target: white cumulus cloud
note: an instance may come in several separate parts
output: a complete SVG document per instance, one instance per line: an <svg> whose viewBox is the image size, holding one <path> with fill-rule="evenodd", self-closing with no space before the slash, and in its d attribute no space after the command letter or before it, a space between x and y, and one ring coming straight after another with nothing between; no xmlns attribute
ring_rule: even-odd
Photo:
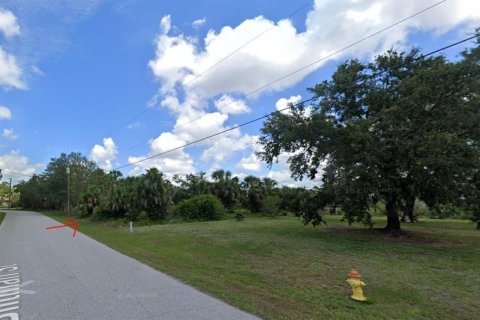
<svg viewBox="0 0 480 320"><path fill-rule="evenodd" d="M225 94L215 101L215 105L218 111L222 113L231 114L238 114L247 113L251 111L249 107L246 104L244 100L240 99L235 99L229 95Z"/></svg>
<svg viewBox="0 0 480 320"><path fill-rule="evenodd" d="M292 96L289 98L282 98L277 101L275 105L276 106L276 110L279 111L284 109L292 105L295 105L300 102L302 98L301 95L295 95L297 96ZM289 109L286 110L282 112L286 114L292 113L291 112L291 110Z"/></svg>
<svg viewBox="0 0 480 320"><path fill-rule="evenodd" d="M18 89L26 89L26 85L22 79L22 70L18 64L14 55L7 53L0 45L0 87L7 89L13 88ZM20 27L17 22L16 16L11 12L0 7L0 33L3 33L7 39L20 34Z"/></svg>
<svg viewBox="0 0 480 320"><path fill-rule="evenodd" d="M0 120L10 120L12 116L11 110L8 108L4 106L0 106Z"/></svg>
<svg viewBox="0 0 480 320"><path fill-rule="evenodd" d="M169 178L171 178L176 174L184 175L190 173L194 173L195 169L193 165L193 161L187 153L181 148L160 156L145 160L148 157L183 146L186 142L171 132L165 132L156 138L150 141L150 151L148 155L136 157L132 156L127 159L133 166L133 171L129 174L140 174L146 169L154 167L163 173ZM138 161L142 161L143 162L135 163Z"/></svg>
<svg viewBox="0 0 480 320"><path fill-rule="evenodd" d="M91 151L90 158L97 163L99 167L106 171L112 170L112 162L116 157L118 153L118 149L113 139L109 137L103 139L103 145L95 144Z"/></svg>
<svg viewBox="0 0 480 320"><path fill-rule="evenodd" d="M260 171L262 167L262 162L258 159L254 153L253 152L250 156L241 158L241 160L237 163L237 167L244 170L251 171Z"/></svg>
<svg viewBox="0 0 480 320"><path fill-rule="evenodd" d="M16 140L18 137L18 135L14 134L14 130L13 128L7 129L9 128L4 128L3 131L2 136L8 139L12 140Z"/></svg>
<svg viewBox="0 0 480 320"><path fill-rule="evenodd" d="M132 130L130 129L135 129L140 128L145 126L145 123L137 121L135 122L133 122L127 125L127 129Z"/></svg>
<svg viewBox="0 0 480 320"><path fill-rule="evenodd" d="M283 19L276 22L261 16L246 20L234 27L226 26L217 31L211 29L203 40L205 46L201 48L202 41L181 34L169 35L171 27L171 17L167 16L162 19L162 31L156 40L156 56L149 64L155 74L162 82L162 88L169 90L177 83L202 91L207 97L234 92L248 93L268 83L302 67L358 40L421 10L434 3L423 1L388 1L316 0L314 6L307 16L305 32L299 32L290 19ZM480 21L480 5L477 1L461 0L446 2L426 12L358 45L347 51L330 59L344 58L346 54L365 55L404 42L411 31L424 31L445 32L462 23L472 23ZM329 58L259 91L279 91L296 83L308 74L316 70L329 60ZM224 60L226 56L265 30L269 30L260 40L254 41ZM223 59L223 61L207 73L202 73Z"/></svg>
<svg viewBox="0 0 480 320"><path fill-rule="evenodd" d="M0 87L7 89L11 88L20 89L24 89L28 88L22 79L22 70L17 63L16 59L13 55L9 54L3 50L0 45Z"/></svg>
<svg viewBox="0 0 480 320"><path fill-rule="evenodd" d="M16 16L11 12L0 7L0 32L2 32L3 33L5 37L9 38L20 34L20 27L17 22Z"/></svg>
<svg viewBox="0 0 480 320"><path fill-rule="evenodd" d="M33 175L36 171L44 166L44 165L40 163L36 164L32 164L26 156L21 155L18 150L14 150L9 153L0 155L0 168L3 168L2 174L6 177L10 177L14 178L18 180L22 179L24 180L28 180L29 176Z"/></svg>
<svg viewBox="0 0 480 320"><path fill-rule="evenodd" d="M252 136L247 134L243 135L238 128L226 133L215 137L210 139L210 145L202 154L202 160L207 161L213 159L217 164L221 164L225 160L232 156L236 152L244 150L251 146L252 142Z"/></svg>
<svg viewBox="0 0 480 320"><path fill-rule="evenodd" d="M192 25L194 28L198 28L202 26L206 23L207 20L206 17L203 18L195 20L192 23Z"/></svg>
<svg viewBox="0 0 480 320"><path fill-rule="evenodd" d="M258 143L259 136L252 136L251 143L249 147L252 149L251 153L248 157L244 157L240 159L240 160L236 165L238 168L249 171L260 171L262 168L262 161L257 157L255 153L261 151L262 151L262 147Z"/></svg>

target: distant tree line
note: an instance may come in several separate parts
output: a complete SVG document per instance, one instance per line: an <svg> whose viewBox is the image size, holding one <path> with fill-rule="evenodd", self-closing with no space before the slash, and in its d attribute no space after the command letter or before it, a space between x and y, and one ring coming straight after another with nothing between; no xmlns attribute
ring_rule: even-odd
<svg viewBox="0 0 480 320"><path fill-rule="evenodd" d="M209 180L206 173L190 174L183 177L176 175L171 181L156 168L147 169L143 175L123 177L119 171L104 172L95 163L80 153L70 153L52 159L43 173L15 186L20 195L19 202L22 207L31 209L66 210L67 202L67 167L70 167L70 203L73 210L86 216L94 216L100 218L116 218L139 219L153 221L170 218L177 215L188 220L202 220L219 219L224 211L233 213L236 208L273 216L287 211L301 214L307 200L316 192L302 188L278 187L277 182L269 178L260 178L253 176L248 176L241 180L228 171L220 170L213 172ZM221 214L207 212L195 213L193 207L203 206L205 211L215 210Z"/></svg>

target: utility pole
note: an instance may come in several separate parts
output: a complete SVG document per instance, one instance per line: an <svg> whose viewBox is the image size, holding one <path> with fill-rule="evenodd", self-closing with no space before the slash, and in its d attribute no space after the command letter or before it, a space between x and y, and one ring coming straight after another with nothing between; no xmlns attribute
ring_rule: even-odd
<svg viewBox="0 0 480 320"><path fill-rule="evenodd" d="M9 198L10 198L9 200L10 208L13 208L12 201L12 178L9 178L10 184L10 191Z"/></svg>
<svg viewBox="0 0 480 320"><path fill-rule="evenodd" d="M3 176L2 175L2 169L0 169L0 180L1 180Z"/></svg>
<svg viewBox="0 0 480 320"><path fill-rule="evenodd" d="M67 179L67 214L69 217L70 213L70 187L69 180L70 172L70 168L68 165L66 169Z"/></svg>

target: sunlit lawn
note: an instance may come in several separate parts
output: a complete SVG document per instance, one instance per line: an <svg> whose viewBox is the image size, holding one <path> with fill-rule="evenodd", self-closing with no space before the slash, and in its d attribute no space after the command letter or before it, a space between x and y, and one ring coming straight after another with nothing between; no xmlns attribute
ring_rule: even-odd
<svg viewBox="0 0 480 320"><path fill-rule="evenodd" d="M232 304L267 319L478 319L480 290L480 231L475 230L473 224L462 221L448 221L426 220L416 224L403 226L407 233L397 238L358 226L349 227L335 216L328 216L328 226L317 227L305 226L295 217L266 218L250 217L241 222L231 219L215 222L171 224L134 228L134 233L130 235L126 227L116 227L109 223L90 222L86 219L80 220L80 231L127 255L131 256ZM357 268L366 283L365 294L370 300L366 303L353 302L349 297L350 290L346 282L346 273L353 267ZM382 226L384 222L376 219L377 225Z"/></svg>

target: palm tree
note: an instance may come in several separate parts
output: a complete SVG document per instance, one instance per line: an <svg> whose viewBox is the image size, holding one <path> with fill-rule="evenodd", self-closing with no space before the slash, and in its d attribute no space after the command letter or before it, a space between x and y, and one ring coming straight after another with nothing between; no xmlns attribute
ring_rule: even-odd
<svg viewBox="0 0 480 320"><path fill-rule="evenodd" d="M160 218L165 218L168 213L167 209L172 197L172 191L173 189L171 183L165 179L163 173L159 172L159 170L155 168L150 168L140 179L137 191L141 206L147 213L152 220L156 220Z"/></svg>
<svg viewBox="0 0 480 320"><path fill-rule="evenodd" d="M262 185L264 190L267 194L271 194L274 190L277 185L277 182L271 178L265 177L262 181Z"/></svg>
<svg viewBox="0 0 480 320"><path fill-rule="evenodd" d="M218 170L212 173L212 178L214 181L212 188L212 192L223 204L228 210L233 211L239 199L241 194L240 189L239 181L238 177L232 177L232 173L230 171Z"/></svg>
<svg viewBox="0 0 480 320"><path fill-rule="evenodd" d="M254 212L259 212L261 209L261 203L263 199L267 196L272 194L277 184L275 180L268 178L261 179L257 177L253 176L246 176L242 184L242 189L244 197L244 202L246 207L250 210Z"/></svg>

